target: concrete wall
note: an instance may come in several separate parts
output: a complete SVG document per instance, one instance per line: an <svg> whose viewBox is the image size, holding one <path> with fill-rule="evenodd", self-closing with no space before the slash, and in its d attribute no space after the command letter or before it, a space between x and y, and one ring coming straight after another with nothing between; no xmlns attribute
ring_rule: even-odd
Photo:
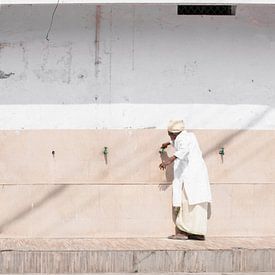
<svg viewBox="0 0 275 275"><path fill-rule="evenodd" d="M143 3L156 4L160 3L167 4L173 4L177 3L182 4L184 3L189 4L212 4L214 5L218 3L219 4L275 4L275 0L229 0L231 1L225 0L221 0L217 1L213 0L198 0L194 1L190 0L183 0L179 1L175 0L61 0L58 2L62 4L85 3L99 4L106 3L116 4L123 3L134 4ZM1 0L1 4L52 4L56 4L56 0Z"/></svg>
<svg viewBox="0 0 275 275"><path fill-rule="evenodd" d="M101 5L59 5L47 41L46 37L54 6L50 5L27 5L23 6L3 6L0 12L0 169L0 204L5 213L0 217L1 237L56 237L165 236L173 232L171 209L171 169L164 173L159 170L160 157L158 151L159 145L168 139L165 128L169 119L176 117L184 118L188 128L194 130L200 142L209 171L213 194L212 216L209 222L209 236L240 236L275 235L274 223L275 175L274 159L275 99L273 73L275 54L275 31L274 6L238 6L237 15L228 17L179 16L175 5ZM225 147L225 156L222 163L218 150ZM104 146L108 146L109 152L107 160L102 153Z"/></svg>
<svg viewBox="0 0 275 275"><path fill-rule="evenodd" d="M95 5L60 5L57 9L48 42L45 38L49 27L54 6L48 5L18 6L3 6L0 14L1 36L0 64L2 78L0 83L1 93L0 125L2 129L41 128L51 129L123 128L141 128L148 127L165 128L170 117L184 117L189 128L218 129L275 129L273 68L274 64L275 32L273 15L275 6L238 6L237 15L225 17L178 16L176 5L140 5L132 6L124 5L102 6L96 10ZM147 116L140 119L140 115L146 112Z"/></svg>

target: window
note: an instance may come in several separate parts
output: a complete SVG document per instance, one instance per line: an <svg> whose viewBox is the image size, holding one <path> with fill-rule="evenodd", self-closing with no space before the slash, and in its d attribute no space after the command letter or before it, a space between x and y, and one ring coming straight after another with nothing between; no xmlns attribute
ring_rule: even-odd
<svg viewBox="0 0 275 275"><path fill-rule="evenodd" d="M178 5L178 15L213 15L211 16L220 15L226 16L235 15L236 13L236 6L228 5Z"/></svg>

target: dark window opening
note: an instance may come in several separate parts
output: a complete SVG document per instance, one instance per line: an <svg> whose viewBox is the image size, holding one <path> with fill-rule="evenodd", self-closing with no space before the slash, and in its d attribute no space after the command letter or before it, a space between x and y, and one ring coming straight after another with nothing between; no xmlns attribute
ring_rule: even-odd
<svg viewBox="0 0 275 275"><path fill-rule="evenodd" d="M178 15L228 15L226 16L235 15L236 13L236 6L228 5L178 5Z"/></svg>

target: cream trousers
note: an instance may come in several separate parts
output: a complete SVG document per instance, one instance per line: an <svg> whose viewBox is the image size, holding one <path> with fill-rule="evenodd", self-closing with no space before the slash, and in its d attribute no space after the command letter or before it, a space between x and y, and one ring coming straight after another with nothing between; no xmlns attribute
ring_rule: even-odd
<svg viewBox="0 0 275 275"><path fill-rule="evenodd" d="M206 202L193 205L189 205L187 199L184 189L183 188L182 195L182 203L179 211L176 218L176 225L180 230L191 234L206 235L207 231L207 211L208 203Z"/></svg>

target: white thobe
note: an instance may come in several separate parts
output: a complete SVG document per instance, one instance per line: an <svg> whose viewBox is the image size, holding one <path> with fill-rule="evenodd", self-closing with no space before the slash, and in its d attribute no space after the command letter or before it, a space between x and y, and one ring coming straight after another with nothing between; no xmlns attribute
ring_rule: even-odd
<svg viewBox="0 0 275 275"><path fill-rule="evenodd" d="M182 131L176 138L173 144L175 148L175 152L174 154L177 158L174 162L174 169L173 192L173 207L180 207L182 202L182 194L183 184L185 190L189 205L192 205L204 202L211 202L211 194L209 181L207 169L200 149L196 138L194 134L186 131Z"/></svg>

